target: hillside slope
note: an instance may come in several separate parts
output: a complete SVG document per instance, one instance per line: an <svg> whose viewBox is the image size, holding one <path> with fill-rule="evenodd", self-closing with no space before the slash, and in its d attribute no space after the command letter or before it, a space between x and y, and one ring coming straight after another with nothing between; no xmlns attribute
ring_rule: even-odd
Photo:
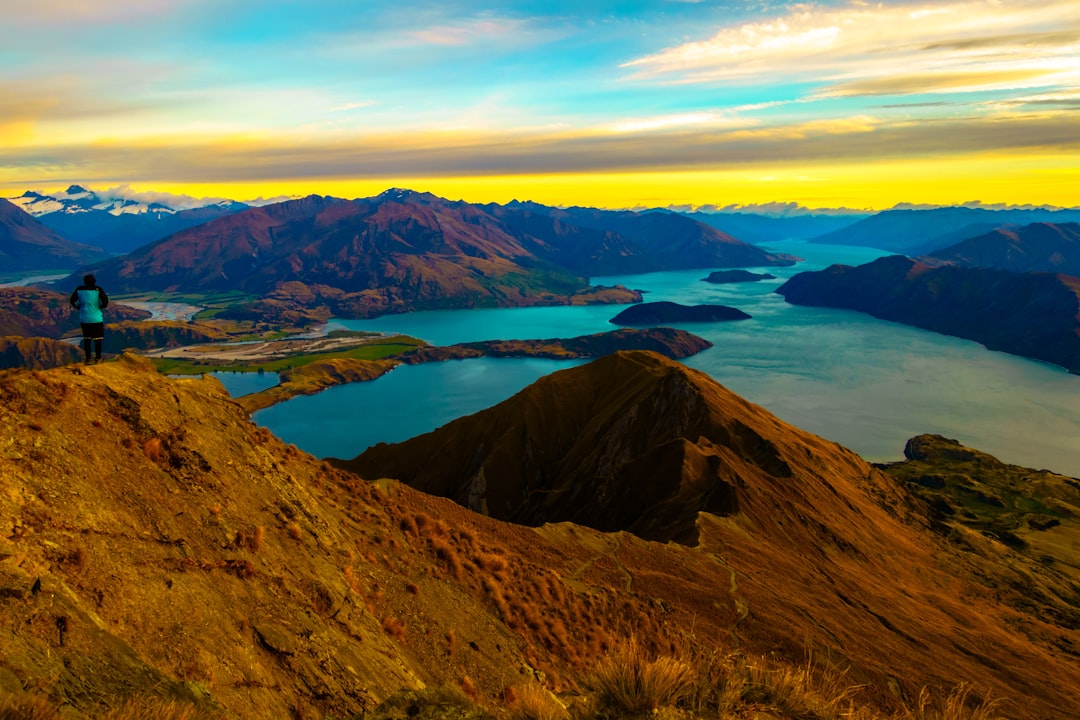
<svg viewBox="0 0 1080 720"><path fill-rule="evenodd" d="M993 268L1018 272L1034 272L1059 273L1080 277L1080 223L1037 223L1014 229L999 229L987 234L973 237L951 246L937 250L919 259L932 264L948 263L971 267Z"/></svg>
<svg viewBox="0 0 1080 720"><path fill-rule="evenodd" d="M1080 278L1046 273L1019 273L986 268L950 266L935 267L901 256L888 256L857 267L835 265L824 270L797 274L776 290L793 304L842 308L865 312L875 317L980 342L988 348L1058 364L1073 373L1080 373Z"/></svg>
<svg viewBox="0 0 1080 720"><path fill-rule="evenodd" d="M69 241L62 237L23 210L7 200L0 198L0 266L5 272L12 271L66 269L97 261L107 256L100 248Z"/></svg>
<svg viewBox="0 0 1080 720"><path fill-rule="evenodd" d="M375 197L350 201L318 196L243 211L179 233L97 268L98 283L119 292L240 290L265 299L290 286L288 302L343 317L367 317L410 310L602 302L627 304L641 299L640 293L623 288L598 288L588 285L589 275L678 267L754 264L789 264L794 261L745 244L679 215L657 216L597 211L572 213L542 206L478 206L408 191L392 190ZM269 310L255 303L242 310L258 315Z"/></svg>
<svg viewBox="0 0 1080 720"><path fill-rule="evenodd" d="M369 482L326 465L255 427L215 380L169 380L134 356L92 367L0 373L0 514L5 526L0 551L0 690L52 698L82 712L128 697L173 695L241 717L350 717L372 709L403 687L461 685L490 707L502 708L505 688L540 682L570 697L581 692L589 669L629 629L653 648L689 647L700 658L728 646L801 663L807 650L860 685L859 701L894 708L898 692L911 703L924 685L936 692L965 680L1003 700L1009 718L1044 718L1080 703L1075 633L997 603L993 592L945 562L960 552L925 527L924 508L867 464L833 444L794 429L659 356L634 352L613 361L642 367L677 390L667 398L688 419L711 418L735 438L730 444L697 442L728 474L739 507L700 516L697 549L564 523L533 529L502 522L390 481ZM595 396L601 391L574 384L570 388Z"/></svg>
<svg viewBox="0 0 1080 720"><path fill-rule="evenodd" d="M692 544L730 570L743 615L735 634L754 643L768 636L790 649L793 637L803 633L822 654L865 672L894 674L896 666L921 667L932 675L951 667L985 677L1004 668L1046 668L1024 678L1003 679L1002 693L1031 693L1046 685L1039 673L1075 675L1077 655L1060 662L1028 645L1032 638L1076 649L1077 629L1069 625L1051 628L1038 614L1028 617L995 603L994 594L953 570L964 563L931 531L931 511L848 450L791 426L733 394L703 374L651 353L618 353L585 366L554 373L501 404L400 444L375 446L343 465L369 477L386 475L496 516L539 526L544 536L567 534L549 523L573 522L609 532L628 531L645 538ZM1014 622L1030 630L1031 637L1008 629Z"/></svg>

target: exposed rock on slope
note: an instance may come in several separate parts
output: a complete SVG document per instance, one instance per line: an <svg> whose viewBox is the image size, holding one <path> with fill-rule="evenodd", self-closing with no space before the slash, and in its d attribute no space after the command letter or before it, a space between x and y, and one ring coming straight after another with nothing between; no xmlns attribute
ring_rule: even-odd
<svg viewBox="0 0 1080 720"><path fill-rule="evenodd" d="M1015 273L1001 270L947 266L935 268L902 256L889 256L858 267L836 265L821 271L800 273L776 290L793 304L845 308L865 312L879 318L976 341L988 348L1058 364L1075 373L1080 373L1080 280L1069 276L1038 273Z"/></svg>
<svg viewBox="0 0 1080 720"><path fill-rule="evenodd" d="M948 263L971 267L995 268L1017 272L1033 272L1060 273L1080 277L1080 223L1061 224L1037 223L1014 229L999 229L987 234L965 240L957 244L933 252L921 259L932 264Z"/></svg>

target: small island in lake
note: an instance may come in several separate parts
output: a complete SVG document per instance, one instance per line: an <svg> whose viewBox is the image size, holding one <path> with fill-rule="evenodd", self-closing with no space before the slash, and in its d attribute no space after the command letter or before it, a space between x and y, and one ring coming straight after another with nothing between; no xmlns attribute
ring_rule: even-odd
<svg viewBox="0 0 1080 720"><path fill-rule="evenodd" d="M750 319L750 315L736 308L722 305L703 305L689 306L667 301L639 303L628 307L608 322L619 325L651 325L661 323L684 322L711 322Z"/></svg>
<svg viewBox="0 0 1080 720"><path fill-rule="evenodd" d="M768 273L754 273L744 270L737 269L733 270L720 270L712 272L708 277L702 279L703 281L716 284L728 284L733 283L756 282L771 279L776 279L776 276Z"/></svg>

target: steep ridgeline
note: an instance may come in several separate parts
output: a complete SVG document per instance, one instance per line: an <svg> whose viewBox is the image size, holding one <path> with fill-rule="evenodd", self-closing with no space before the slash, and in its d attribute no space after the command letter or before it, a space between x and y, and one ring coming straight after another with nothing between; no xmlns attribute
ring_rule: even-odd
<svg viewBox="0 0 1080 720"><path fill-rule="evenodd" d="M587 276L604 272L736 264L771 264L792 262L730 239L710 228L682 217L580 211L583 218L550 208L531 214L515 206L477 206L407 191L389 191L377 197L351 201L316 196L244 211L180 233L98 268L98 281L119 291L178 290L197 292L232 289L267 298L279 312L281 303L320 308L338 316L367 317L407 310L601 302L626 303L640 300L640 293L623 288L605 289L588 286ZM246 314L257 316L262 311L257 303ZM286 284L290 289L287 297L276 291Z"/></svg>
<svg viewBox="0 0 1080 720"><path fill-rule="evenodd" d="M862 667L913 663L935 674L955 669L954 662L986 672L1049 660L1006 660L1019 650L1006 627L1011 612L993 605L991 594L964 580L951 587L962 560L929 528L928 509L848 450L793 427L731 393L704 374L652 353L627 351L545 377L504 403L400 444L376 446L342 465L370 477L388 476L495 516L542 527L544 537L573 536L575 523L610 532L627 531L643 538L694 545L726 568L745 610L738 637L757 636L765 627L805 627L829 658ZM639 576L622 570L628 534L618 533L606 545L609 571L631 583ZM1009 694L1047 687L1047 678L1035 673L1011 686ZM1076 629L1065 626L1050 633L1074 638ZM950 558L945 572L935 554ZM675 592L696 587L689 578ZM1070 678L1078 663L1068 660Z"/></svg>
<svg viewBox="0 0 1080 720"><path fill-rule="evenodd" d="M81 244L67 240L15 205L4 199L0 199L0 271L52 270L76 267L102 259L107 255L99 248Z"/></svg>
<svg viewBox="0 0 1080 720"><path fill-rule="evenodd" d="M800 273L776 290L793 304L853 309L884 319L976 341L992 349L1058 364L1075 373L1080 373L1080 278L1046 273L1017 273L1001 270L947 266L934 268L902 256L889 256L858 267L836 265L821 271Z"/></svg>
<svg viewBox="0 0 1080 720"><path fill-rule="evenodd" d="M469 450L447 447L446 465L457 466L466 452L487 467L489 505L498 487L515 485L513 451L522 468L574 464L582 468L574 493L591 507L629 519L633 492L653 497L680 492L699 509L696 548L564 523L533 529L496 520L392 481L368 481L320 462L255 427L215 380L170 380L134 356L92 367L0 373L0 519L0 701L29 694L92 717L127 701L171 697L203 707L212 718L359 717L404 688L460 686L489 707L505 710L508 688L535 686L539 679L568 701L585 690L594 664L631 629L650 648L683 648L703 687L714 679L699 662L723 647L803 665L807 652L842 672L857 704L886 711L962 681L1001 700L1002 715L1019 720L1052 717L1080 704L1075 631L998 603L993 586L1010 576L972 576L964 554L930 526L931 511L853 453L791 427L698 374L651 353L613 356L540 382L505 427L485 423L475 437L451 431ZM661 513L636 525L640 531L668 532L689 526L673 503L661 503ZM392 716L440 717L409 703ZM991 538L982 538L987 550L1009 551ZM715 704L694 718L722 715ZM532 474L524 479L537 488L547 480Z"/></svg>
<svg viewBox="0 0 1080 720"><path fill-rule="evenodd" d="M1014 229L998 229L933 252L919 259L930 264L954 264L969 267L995 268L1017 272L1033 272L1058 273L1080 277L1080 222L1058 224L1036 223Z"/></svg>

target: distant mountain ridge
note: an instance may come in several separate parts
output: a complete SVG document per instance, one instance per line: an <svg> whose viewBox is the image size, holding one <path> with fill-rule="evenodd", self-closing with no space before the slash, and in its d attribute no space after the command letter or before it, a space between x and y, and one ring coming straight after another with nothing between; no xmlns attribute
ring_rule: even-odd
<svg viewBox="0 0 1080 720"><path fill-rule="evenodd" d="M752 247L684 217L573 208L565 211L534 204L477 205L395 188L373 198L350 200L317 196L244 210L181 232L96 268L99 282L117 292L241 290L263 298L286 284L294 289L293 297L312 296L302 302L325 305L336 315L363 317L408 310L599 302L633 302L641 296L625 289L598 297L601 290L588 285L587 276L672 268L794 264L795 258Z"/></svg>
<svg viewBox="0 0 1080 720"><path fill-rule="evenodd" d="M17 206L0 198L0 270L9 271L67 269L94 262L107 255L99 248L70 241L55 232Z"/></svg>
<svg viewBox="0 0 1080 720"><path fill-rule="evenodd" d="M932 264L949 263L973 267L985 267L1021 272L1039 272L1060 273L1080 277L1080 222L1054 224L1048 223L1035 223L1016 229L1000 228L984 235L973 237L951 246L933 252L919 259Z"/></svg>
<svg viewBox="0 0 1080 720"><path fill-rule="evenodd" d="M215 218L246 209L249 205L232 201L224 201L193 208L176 208L161 202L147 202L116 196L102 196L80 185L71 185L65 191L48 195L29 190L10 201L68 240L98 246L114 254L125 253L178 231L201 224Z"/></svg>
<svg viewBox="0 0 1080 720"><path fill-rule="evenodd" d="M869 216L869 214L834 214L809 212L804 214L780 217L751 212L729 211L712 212L696 211L681 213L690 218L709 225L745 242L756 244L790 240L805 240L841 230Z"/></svg>
<svg viewBox="0 0 1080 720"><path fill-rule="evenodd" d="M996 229L1027 225L1033 223L1061 223L1080 222L1080 209L1017 209L995 210L959 206L928 209L901 209L885 211L856 222L844 228L813 238L810 242L827 244L868 246L909 255L928 254L966 239L991 232Z"/></svg>

